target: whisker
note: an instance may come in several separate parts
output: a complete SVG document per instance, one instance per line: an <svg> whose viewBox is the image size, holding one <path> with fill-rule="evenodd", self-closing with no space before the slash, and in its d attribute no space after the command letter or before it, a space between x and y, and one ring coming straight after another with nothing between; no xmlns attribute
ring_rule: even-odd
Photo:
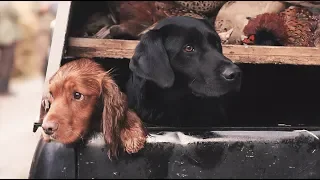
<svg viewBox="0 0 320 180"><path fill-rule="evenodd" d="M84 139L82 135L80 134L82 133L78 133L74 132L71 128L71 132L77 136L80 137L81 140L84 144Z"/></svg>
<svg viewBox="0 0 320 180"><path fill-rule="evenodd" d="M67 136L66 139L69 143L70 142L70 138L71 137Z"/></svg>
<svg viewBox="0 0 320 180"><path fill-rule="evenodd" d="M107 71L107 73L111 78L115 78L114 77L119 75L120 74L116 74L115 71L119 70L117 69L119 68L113 67Z"/></svg>
<svg viewBox="0 0 320 180"><path fill-rule="evenodd" d="M190 84L191 86L192 84L196 79L196 77L195 77Z"/></svg>
<svg viewBox="0 0 320 180"><path fill-rule="evenodd" d="M113 68L110 68L107 72L109 75L114 73L114 71L119 70L115 67L111 67Z"/></svg>

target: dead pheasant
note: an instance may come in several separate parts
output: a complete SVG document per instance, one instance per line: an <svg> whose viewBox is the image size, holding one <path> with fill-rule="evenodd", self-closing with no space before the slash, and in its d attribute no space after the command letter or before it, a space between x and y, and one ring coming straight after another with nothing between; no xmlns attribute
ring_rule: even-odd
<svg viewBox="0 0 320 180"><path fill-rule="evenodd" d="M316 22L317 26L316 24L316 29L314 33L314 44L316 47L320 47L320 14L316 16L315 15Z"/></svg>
<svg viewBox="0 0 320 180"><path fill-rule="evenodd" d="M259 15L255 18L250 19L248 23L245 27L243 31L246 37L243 38L243 43L247 44L262 45L285 46L297 46L314 47L314 33L316 26L315 20L311 12L304 8L293 6L291 6L284 11L278 14L272 13L267 13Z"/></svg>
<svg viewBox="0 0 320 180"><path fill-rule="evenodd" d="M250 18L248 23L244 28L243 32L246 37L242 40L244 44L253 45L262 45L279 46L283 46L287 44L288 35L287 32L287 28L285 24L284 23L284 19L277 14L273 13L265 13L260 15L259 15L252 19L251 20Z"/></svg>
<svg viewBox="0 0 320 180"><path fill-rule="evenodd" d="M162 19L173 16L189 16L197 18L204 18L205 16L185 8L174 2L170 1L121 1L120 5L119 18L120 23L109 28L102 28L94 37L101 38L128 39L138 39L140 35L144 32L153 27L153 25Z"/></svg>
<svg viewBox="0 0 320 180"><path fill-rule="evenodd" d="M313 31L314 33L316 27L315 20L312 13L306 9L301 7L293 6L291 6L284 11L280 13L280 16L284 18L285 24L287 25L288 41L288 45L299 46L303 46L310 47L314 46L313 40L314 42Z"/></svg>
<svg viewBox="0 0 320 180"><path fill-rule="evenodd" d="M217 13L222 6L229 1L174 1L177 3L181 5L181 6L190 10L192 10L197 13L203 14L207 16L211 16L215 13Z"/></svg>

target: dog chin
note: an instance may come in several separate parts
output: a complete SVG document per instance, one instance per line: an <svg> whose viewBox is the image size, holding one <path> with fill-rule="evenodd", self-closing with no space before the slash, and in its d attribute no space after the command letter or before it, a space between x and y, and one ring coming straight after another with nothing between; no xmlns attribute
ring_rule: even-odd
<svg viewBox="0 0 320 180"><path fill-rule="evenodd" d="M240 85L235 86L232 88L221 90L223 89L217 90L218 89L211 90L211 88L205 86L201 88L197 87L193 87L193 85L189 85L189 88L194 96L202 98L219 98L226 95L236 93L240 91L241 87Z"/></svg>
<svg viewBox="0 0 320 180"><path fill-rule="evenodd" d="M225 93L216 92L216 90L210 90L209 88L196 86L190 84L189 87L189 88L194 96L202 98L213 98L218 97L224 94Z"/></svg>
<svg viewBox="0 0 320 180"><path fill-rule="evenodd" d="M207 95L193 91L192 90L192 94L197 97L204 98L209 97Z"/></svg>
<svg viewBox="0 0 320 180"><path fill-rule="evenodd" d="M66 145L75 143L75 142L79 141L80 137L73 136L71 137L66 138L62 138L56 135L58 134L55 133L51 135L44 134L42 135L44 140L47 142L53 142L51 141L61 143Z"/></svg>
<svg viewBox="0 0 320 180"><path fill-rule="evenodd" d="M79 141L80 139L80 137L74 136L70 137L64 138L58 138L54 140L57 142L59 142L66 145L71 144L73 144Z"/></svg>
<svg viewBox="0 0 320 180"><path fill-rule="evenodd" d="M197 97L202 98L219 98L219 97L224 95L227 93L222 93L212 92L206 93L198 91L192 90L192 94Z"/></svg>

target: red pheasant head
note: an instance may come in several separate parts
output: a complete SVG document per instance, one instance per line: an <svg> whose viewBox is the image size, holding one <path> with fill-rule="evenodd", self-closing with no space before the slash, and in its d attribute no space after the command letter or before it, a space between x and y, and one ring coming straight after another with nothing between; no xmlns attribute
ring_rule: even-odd
<svg viewBox="0 0 320 180"><path fill-rule="evenodd" d="M243 29L244 35L248 38L244 38L243 43L247 44L262 45L281 46L285 45L288 37L287 35L286 28L283 18L278 15L274 13L265 13L260 15L259 15L254 18L250 19L249 20L248 24L244 27L244 31Z"/></svg>

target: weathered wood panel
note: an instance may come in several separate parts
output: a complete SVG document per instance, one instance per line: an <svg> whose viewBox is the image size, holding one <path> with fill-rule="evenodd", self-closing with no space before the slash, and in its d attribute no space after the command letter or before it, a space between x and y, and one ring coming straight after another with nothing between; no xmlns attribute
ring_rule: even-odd
<svg viewBox="0 0 320 180"><path fill-rule="evenodd" d="M224 45L223 48L224 55L229 58L233 61L237 63L254 63L261 64L265 63L280 64L311 65L320 65L320 49L311 47L286 47L264 46L254 46L232 45ZM83 38L69 38L68 43L67 56L88 57L97 57L120 58L131 58L134 52L134 50L139 41L127 40L99 39Z"/></svg>

